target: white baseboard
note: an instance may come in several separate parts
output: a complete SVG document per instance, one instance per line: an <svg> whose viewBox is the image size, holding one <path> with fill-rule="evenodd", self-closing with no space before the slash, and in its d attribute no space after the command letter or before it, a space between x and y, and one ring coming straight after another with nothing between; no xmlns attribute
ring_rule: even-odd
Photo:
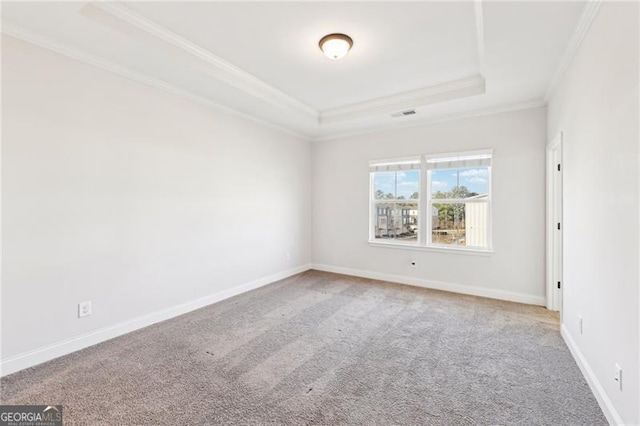
<svg viewBox="0 0 640 426"><path fill-rule="evenodd" d="M605 392L586 359L578 347L575 341L568 330L563 323L561 327L561 334L570 351L588 383L602 410L609 423L613 425L623 425L624 423L620 416Z"/></svg>
<svg viewBox="0 0 640 426"><path fill-rule="evenodd" d="M310 269L311 265L306 264L265 277L225 290L188 302L106 327L10 357L0 361L0 376L4 376L45 362L111 339L153 324L169 319L269 284Z"/></svg>
<svg viewBox="0 0 640 426"><path fill-rule="evenodd" d="M377 280L387 281L420 287L476 296L542 306L546 306L546 298L541 296L536 296L500 290L476 287L472 286L454 283L441 282L411 277L387 274L376 272L343 267L321 264L312 264L312 269Z"/></svg>

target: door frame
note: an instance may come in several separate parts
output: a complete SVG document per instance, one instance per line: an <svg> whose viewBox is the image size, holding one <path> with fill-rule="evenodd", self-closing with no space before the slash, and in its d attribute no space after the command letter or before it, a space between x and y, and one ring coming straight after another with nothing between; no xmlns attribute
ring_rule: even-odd
<svg viewBox="0 0 640 426"><path fill-rule="evenodd" d="M547 146L546 153L546 269L546 305L549 310L562 312L562 295L564 286L563 277L563 233L564 229L563 216L563 185L562 178L564 167L562 159L563 133L559 132Z"/></svg>

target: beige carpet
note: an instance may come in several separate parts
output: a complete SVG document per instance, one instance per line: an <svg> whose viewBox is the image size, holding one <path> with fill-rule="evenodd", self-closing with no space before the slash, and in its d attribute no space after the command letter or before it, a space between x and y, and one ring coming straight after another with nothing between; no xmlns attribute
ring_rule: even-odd
<svg viewBox="0 0 640 426"><path fill-rule="evenodd" d="M1 379L4 404L63 404L68 424L124 424L171 425L204 424L359 424L364 425L415 424L438 425L493 424L607 424L600 409L558 332L558 317L543 308L434 291L319 272L311 271Z"/></svg>

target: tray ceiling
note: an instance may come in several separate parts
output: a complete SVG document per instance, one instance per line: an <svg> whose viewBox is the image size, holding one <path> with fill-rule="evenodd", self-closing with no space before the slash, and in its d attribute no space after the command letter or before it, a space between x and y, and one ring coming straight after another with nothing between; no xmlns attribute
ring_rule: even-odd
<svg viewBox="0 0 640 426"><path fill-rule="evenodd" d="M126 2L66 3L2 3L2 29L4 33L198 101L259 120L312 139L323 139L345 134L382 129L480 112L544 104L545 93L556 78L578 33L595 10L581 2L513 2L312 3ZM353 50L339 62L327 59L317 47L318 39L330 32L347 32L354 40ZM391 113L413 108L417 114L393 119Z"/></svg>

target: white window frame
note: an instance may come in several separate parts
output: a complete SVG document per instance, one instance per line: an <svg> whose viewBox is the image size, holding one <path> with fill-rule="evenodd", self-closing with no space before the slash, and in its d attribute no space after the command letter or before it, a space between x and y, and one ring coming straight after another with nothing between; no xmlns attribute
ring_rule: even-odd
<svg viewBox="0 0 640 426"><path fill-rule="evenodd" d="M431 180L432 170L427 167L428 161L449 158L456 159L471 157L488 156L493 162L493 149L483 150L421 155L420 159L419 190L420 196L418 200L418 234L416 242L408 243L395 240L381 240L375 238L375 222L376 204L374 182L374 172L370 170L372 166L382 164L398 164L406 162L406 158L374 161L370 161L369 226L369 245L381 247L454 253L489 255L493 253L492 230L492 165L486 166L488 170L488 191L486 200L473 201L468 199L459 199L442 201L438 199L437 204L447 204L477 202L487 204L487 247L476 247L436 244L432 242L432 217L431 213L434 202L431 192Z"/></svg>

